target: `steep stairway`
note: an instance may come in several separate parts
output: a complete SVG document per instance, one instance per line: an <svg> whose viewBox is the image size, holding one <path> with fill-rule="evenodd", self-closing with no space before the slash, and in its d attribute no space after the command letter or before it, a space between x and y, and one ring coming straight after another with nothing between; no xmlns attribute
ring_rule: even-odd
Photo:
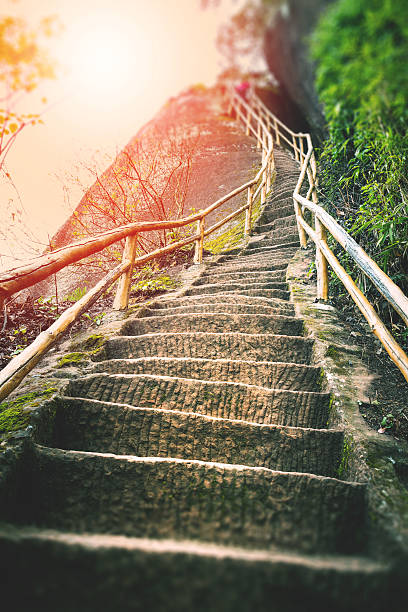
<svg viewBox="0 0 408 612"><path fill-rule="evenodd" d="M242 611L349 610L385 610L387 568L369 558L365 542L366 505L364 484L341 481L337 476L343 448L343 431L330 425L331 397L320 389L321 370L310 364L314 343L303 335L303 322L296 316L285 279L287 265L299 245L291 198L299 167L284 151L276 151L276 161L279 179L247 247L237 255L224 255L210 265L183 297L159 300L123 325L122 334L108 341L99 360L87 374L68 383L63 395L44 407L36 433L36 443L27 449L17 488L9 495L9 504L1 509L0 548L7 595L13 594L14 609L69 610Z"/></svg>

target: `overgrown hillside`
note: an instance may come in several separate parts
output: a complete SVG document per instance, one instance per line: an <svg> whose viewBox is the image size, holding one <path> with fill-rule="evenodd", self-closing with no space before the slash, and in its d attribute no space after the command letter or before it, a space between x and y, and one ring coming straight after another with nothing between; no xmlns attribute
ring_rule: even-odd
<svg viewBox="0 0 408 612"><path fill-rule="evenodd" d="M316 63L316 83L319 96L324 105L328 134L320 152L320 203L328 208L406 294L408 290L408 133L408 5L406 0L338 0L322 17L311 39L312 56ZM390 313L394 333L406 338L406 328ZM353 269L353 276L364 282L358 271Z"/></svg>

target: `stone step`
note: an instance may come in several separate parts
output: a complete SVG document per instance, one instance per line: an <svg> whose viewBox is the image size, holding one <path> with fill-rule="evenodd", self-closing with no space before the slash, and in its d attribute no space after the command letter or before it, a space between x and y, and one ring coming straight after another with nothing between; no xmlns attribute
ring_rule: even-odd
<svg viewBox="0 0 408 612"><path fill-rule="evenodd" d="M287 266L298 248L297 246L279 245L281 246L274 250L271 249L267 257L262 257L258 254L241 250L239 254L234 256L226 255L219 260L223 267L226 266L236 265L241 266L245 264L262 265L283 265Z"/></svg>
<svg viewBox="0 0 408 612"><path fill-rule="evenodd" d="M249 252L255 254L262 255L262 257L266 258L278 248L281 248L282 244L278 244L280 245L275 245L264 246L258 245L253 247L249 250L242 251L243 255L247 255ZM289 248L296 250L298 249L300 244L298 236L296 236L296 239L292 239L292 241L285 243Z"/></svg>
<svg viewBox="0 0 408 612"><path fill-rule="evenodd" d="M328 476L335 476L340 462L343 445L343 435L342 431L262 425L162 409L138 408L127 405L64 397L55 401L50 409L50 423L55 416L53 436L38 442L62 449L110 453L143 457L167 457L198 460L221 463L263 467L281 471L304 472ZM45 410L43 416L46 428L48 417Z"/></svg>
<svg viewBox="0 0 408 612"><path fill-rule="evenodd" d="M148 307L160 311L165 311L170 308L197 306L201 304L207 305L208 304L215 305L219 302L225 305L230 305L262 307L269 307L273 309L283 308L288 316L294 316L294 305L284 300L276 299L270 299L261 297L236 294L225 294L221 293L214 296L213 294L192 296L185 296L174 298L168 297L162 300L151 303Z"/></svg>
<svg viewBox="0 0 408 612"><path fill-rule="evenodd" d="M277 243L281 244L294 243L298 240L298 235L297 230L291 229L290 231L286 228L271 231L267 237L266 235L263 239L254 241L249 243L246 248L248 251L261 247L270 246L274 247Z"/></svg>
<svg viewBox="0 0 408 612"><path fill-rule="evenodd" d="M270 260L274 263L280 261L288 263L296 252L298 248L298 244L283 243L281 244L277 244L266 249L264 251L263 255L254 251L257 246L256 244L247 251L247 247L241 251L236 259L240 262L244 260L251 261L262 261L268 264ZM262 242L262 240L258 241L253 242Z"/></svg>
<svg viewBox="0 0 408 612"><path fill-rule="evenodd" d="M296 216L291 214L290 216L279 218L267 224L263 224L255 226L252 231L255 234L261 234L268 233L278 228L287 228L291 230L297 229Z"/></svg>
<svg viewBox="0 0 408 612"><path fill-rule="evenodd" d="M153 311L154 316L150 316L142 318L136 318L126 321L122 327L121 333L127 336L158 332L189 332L196 331L221 333L222 332L238 332L242 329L251 334L262 334L266 333L292 335L303 335L303 321L298 318L275 314L271 315L253 314L236 314L220 312L210 317L203 313L182 313L174 315L163 314L159 317Z"/></svg>
<svg viewBox="0 0 408 612"><path fill-rule="evenodd" d="M208 303L204 300L200 303L191 303L183 306L179 306L163 308L147 308L143 310L144 316L170 315L174 315L182 313L217 313L248 314L266 314L264 315L279 314L289 316L294 316L294 309L292 304L282 301L275 306L265 304L259 305L228 302L221 299L217 294L217 301L214 300L214 295L209 295L207 301L213 300L213 303Z"/></svg>
<svg viewBox="0 0 408 612"><path fill-rule="evenodd" d="M199 279L195 281L195 285L228 283L243 281L249 282L250 281L256 281L266 283L272 282L277 283L285 283L286 277L286 269L275 271L253 271L245 270L234 272L224 272L221 267L219 270L215 269L203 274Z"/></svg>
<svg viewBox="0 0 408 612"><path fill-rule="evenodd" d="M35 447L28 454L20 488L14 507L2 508L1 513L12 514L18 523L82 533L107 533L135 537L189 539L228 545L266 549L277 546L302 553L325 554L350 554L363 552L364 542L365 485L315 475L199 461L161 458L146 458Z"/></svg>
<svg viewBox="0 0 408 612"><path fill-rule="evenodd" d="M265 287L263 284L250 283L251 289L247 289L245 286L232 284L230 285L226 284L218 285L217 284L192 287L186 291L185 295L189 296L193 296L206 294L207 295L211 293L215 295L220 293L225 294L235 294L253 296L257 296L269 298L277 298L281 300L289 300L290 294L289 292L281 289Z"/></svg>
<svg viewBox="0 0 408 612"><path fill-rule="evenodd" d="M291 202L283 203L280 207L274 208L264 210L260 218L260 223L265 224L270 223L280 218L292 216L294 211L293 200Z"/></svg>
<svg viewBox="0 0 408 612"><path fill-rule="evenodd" d="M330 393L300 391L283 389L271 389L242 383L179 378L144 374L113 374L97 373L70 380L65 391L66 396L94 399L105 402L124 403L136 407L150 407L196 413L214 417L248 421L256 423L283 425L298 427L320 428L325 427L329 417L331 398Z"/></svg>
<svg viewBox="0 0 408 612"><path fill-rule="evenodd" d="M306 364L310 362L313 346L313 340L299 336L274 335L270 334L259 335L240 333L212 333L196 332L187 333L146 334L142 336L115 337L108 339L101 351L95 356L95 360L100 360L116 358L169 357L179 357L240 360L243 356L248 361L278 361L284 357L286 361L293 363Z"/></svg>
<svg viewBox="0 0 408 612"><path fill-rule="evenodd" d="M0 528L0 568L5 579L2 589L2 602L8 610L31 610L71 612L144 612L148 611L163 612L269 612L273 609L282 612L315 611L346 612L383 612L388 609L394 612L404 612L404 599L392 584L390 568L367 558L335 555L318 556L292 553L281 549L269 550L250 550L191 541L146 539L103 534L81 534L2 524Z"/></svg>
<svg viewBox="0 0 408 612"><path fill-rule="evenodd" d="M112 359L94 363L92 367L92 373L99 372L130 374L147 374L205 380L239 382L269 388L289 389L307 391L319 391L322 375L321 367L280 362L259 362L225 359L203 359L183 357L147 357L137 359Z"/></svg>
<svg viewBox="0 0 408 612"><path fill-rule="evenodd" d="M243 271L254 272L260 271L273 272L286 271L290 259L288 256L287 261L283 261L277 258L275 261L262 262L257 262L246 264L241 261L241 257L236 257L236 263L230 262L222 262L208 267L206 274L217 273L231 273Z"/></svg>

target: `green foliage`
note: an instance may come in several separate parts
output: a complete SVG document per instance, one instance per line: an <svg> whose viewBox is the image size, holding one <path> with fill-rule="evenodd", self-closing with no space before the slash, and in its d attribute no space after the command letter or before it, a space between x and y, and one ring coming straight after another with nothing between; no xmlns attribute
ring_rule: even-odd
<svg viewBox="0 0 408 612"><path fill-rule="evenodd" d="M145 278L140 280L131 287L131 291L136 291L144 293L155 293L159 291L166 291L177 288L179 284L178 282L168 276L164 275L159 276L154 278Z"/></svg>
<svg viewBox="0 0 408 612"><path fill-rule="evenodd" d="M75 303L84 296L87 292L87 288L86 286L84 287L80 287L76 288L73 292L64 297L64 301L68 301L74 303Z"/></svg>
<svg viewBox="0 0 408 612"><path fill-rule="evenodd" d="M323 103L328 124L328 136L320 153L320 200L371 255L388 275L407 293L408 245L408 83L407 75L408 55L408 5L406 0L338 0L322 18L312 38L311 45L313 58L317 61L317 89ZM362 279L350 263L346 263L360 283Z"/></svg>

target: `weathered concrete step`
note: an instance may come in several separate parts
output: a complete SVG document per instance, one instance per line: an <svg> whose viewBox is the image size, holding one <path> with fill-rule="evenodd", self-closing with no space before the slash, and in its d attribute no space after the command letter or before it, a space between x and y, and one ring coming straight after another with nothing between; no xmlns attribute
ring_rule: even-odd
<svg viewBox="0 0 408 612"><path fill-rule="evenodd" d="M286 279L286 269L275 271L252 271L244 270L237 272L224 272L222 269L218 270L210 271L207 273L203 274L200 278L195 281L195 285L228 283L241 281L250 282L256 281L266 283L272 282L275 283L285 283Z"/></svg>
<svg viewBox="0 0 408 612"><path fill-rule="evenodd" d="M192 286L195 287L209 287L218 286L225 287L239 286L245 289L252 288L254 285L258 287L261 286L264 288L277 289L287 291L287 284L285 281L285 275L280 275L280 278L269 278L261 276L245 276L244 273L239 273L238 278L234 278L229 280L220 279L216 276L211 276L207 279L203 277L195 281Z"/></svg>
<svg viewBox="0 0 408 612"><path fill-rule="evenodd" d="M147 357L136 359L112 359L94 363L91 372L104 372L112 374L147 374L205 380L237 382L269 388L288 389L306 391L314 391L319 390L322 374L321 368L312 366L279 362L270 362L262 361L256 362L240 360L222 359L194 359L186 357Z"/></svg>
<svg viewBox="0 0 408 612"><path fill-rule="evenodd" d="M61 449L102 452L143 457L167 457L263 467L283 471L303 472L335 477L340 462L343 443L343 432L337 431L264 425L214 418L207 416L159 409L137 408L131 406L76 398L62 397L53 403L50 422L54 422L53 435L47 435L47 439L37 441ZM42 416L46 424L48 417L46 409Z"/></svg>
<svg viewBox="0 0 408 612"><path fill-rule="evenodd" d="M293 256L299 247L297 243L295 244L286 243L284 244L276 244L276 245L264 250L263 256L253 250L255 246L248 250L246 248L241 251L238 256L235 257L235 260L241 262L242 260L253 261L263 261L265 263L281 261L284 262L290 261Z"/></svg>
<svg viewBox="0 0 408 612"><path fill-rule="evenodd" d="M246 264L241 261L241 257L236 257L236 264L232 261L213 265L208 267L208 274L217 273L233 273L242 271L255 272L259 271L262 272L277 272L286 270L290 260L289 256L285 262L276 257L276 261L260 262L255 262L251 264Z"/></svg>
<svg viewBox="0 0 408 612"><path fill-rule="evenodd" d="M219 312L210 317L203 313L182 313L175 315L150 316L142 318L136 318L126 321L121 330L122 335L142 335L147 333L176 331L183 332L197 331L210 332L231 332L243 330L247 333L260 334L266 333L292 335L301 335L303 331L303 321L298 318L275 314L271 315L251 314L236 314Z"/></svg>
<svg viewBox="0 0 408 612"><path fill-rule="evenodd" d="M371 612L404 612L405 599L391 579L393 575L387 566L362 557L299 555L281 549L271 551L253 550L201 543L195 541L153 540L103 534L80 534L4 524L0 525L0 569L5 579L2 589L2 601L6 609L51 612L119 612L253 612L297 612L301 611L360 612L367 609Z"/></svg>
<svg viewBox="0 0 408 612"><path fill-rule="evenodd" d="M262 335L239 333L212 333L197 332L193 333L184 333L148 334L141 336L115 337L108 340L101 351L97 355L95 359L157 357L182 357L214 359L219 358L240 360L244 355L246 360L255 361L277 361L283 357L289 362L303 364L309 363L312 354L313 340L299 336L290 336L266 334Z"/></svg>
<svg viewBox="0 0 408 612"><path fill-rule="evenodd" d="M254 227L252 231L255 235L256 234L268 233L278 228L287 228L291 230L297 227L296 222L296 216L291 214L290 216L279 218L269 223L265 224L261 224Z"/></svg>
<svg viewBox="0 0 408 612"><path fill-rule="evenodd" d="M147 308L143 310L143 316L174 315L182 313L212 313L253 314L261 314L268 315L277 314L289 316L294 316L294 312L293 305L283 301L279 304L275 306L265 304L261 305L228 302L221 299L217 296L217 301L214 300L214 295L209 295L207 302L213 301L207 304L205 300L200 303L193 303L183 306L179 306L164 308Z"/></svg>
<svg viewBox="0 0 408 612"><path fill-rule="evenodd" d="M170 297L150 304L150 308L160 311L165 311L170 308L197 306L201 304L208 305L206 304L217 305L218 302L226 305L230 305L262 307L276 309L281 308L285 309L285 313L290 316L294 316L294 305L283 300L277 299L270 299L261 297L236 294L224 294L220 293L215 297L213 294L192 296L186 296L175 298Z"/></svg>
<svg viewBox="0 0 408 612"><path fill-rule="evenodd" d="M257 296L269 298L277 298L283 300L289 300L290 296L289 291L285 291L281 289L265 287L265 284L259 284L251 283L250 285L251 289L246 288L246 286L236 284L227 285L229 284L216 285L218 284L192 287L186 291L185 295L192 296L212 293L212 294L217 295L218 293L227 294L235 294L253 296Z"/></svg>
<svg viewBox="0 0 408 612"><path fill-rule="evenodd" d="M264 468L165 458L142 458L34 447L25 464L26 470L15 506L0 511L13 516L17 522L82 533L109 533L136 537L194 539L221 544L268 549L277 545L297 552L350 554L362 551L364 542L365 486L326 477L300 473L274 471Z"/></svg>
<svg viewBox="0 0 408 612"><path fill-rule="evenodd" d="M258 423L317 428L325 427L329 417L330 401L330 393L297 391L282 389L270 389L241 383L178 378L140 374L106 374L96 373L69 381L65 392L67 396L87 398L106 402L125 403L134 406L160 408L202 414L213 417L242 420Z"/></svg>
<svg viewBox="0 0 408 612"><path fill-rule="evenodd" d="M244 250L240 251L239 255L234 256L226 255L222 260L220 267L239 266L243 266L244 264L255 265L269 265L274 266L278 264L287 266L298 248L297 246L293 246L283 245L275 251L271 250L267 257L268 258L262 257L258 254L251 252L247 252Z"/></svg>
<svg viewBox="0 0 408 612"><path fill-rule="evenodd" d="M260 223L265 224L270 223L280 218L289 217L293 215L294 208L293 203L293 199L290 203L288 200L286 204L283 202L281 206L274 208L269 208L264 210L260 218Z"/></svg>
<svg viewBox="0 0 408 612"><path fill-rule="evenodd" d="M265 246L258 245L253 247L248 251L248 250L241 252L246 255L248 252L252 253L261 254L265 257L268 257L270 253L272 253L283 246L281 243L275 245ZM285 243L286 246L295 250L299 248L299 239L297 236L297 239L290 242Z"/></svg>
<svg viewBox="0 0 408 612"><path fill-rule="evenodd" d="M276 228L269 231L262 242L264 241L270 245L274 245L278 243L290 243L295 242L298 237L298 233L297 226L294 226L279 226ZM248 246L250 246L250 242Z"/></svg>
<svg viewBox="0 0 408 612"><path fill-rule="evenodd" d="M290 231L284 228L279 230L275 230L269 233L264 239L251 242L247 245L246 250L251 251L252 249L256 249L260 247L268 247L272 246L274 247L278 244L289 244L296 243L296 240L298 240L298 235L297 231L292 230Z"/></svg>

